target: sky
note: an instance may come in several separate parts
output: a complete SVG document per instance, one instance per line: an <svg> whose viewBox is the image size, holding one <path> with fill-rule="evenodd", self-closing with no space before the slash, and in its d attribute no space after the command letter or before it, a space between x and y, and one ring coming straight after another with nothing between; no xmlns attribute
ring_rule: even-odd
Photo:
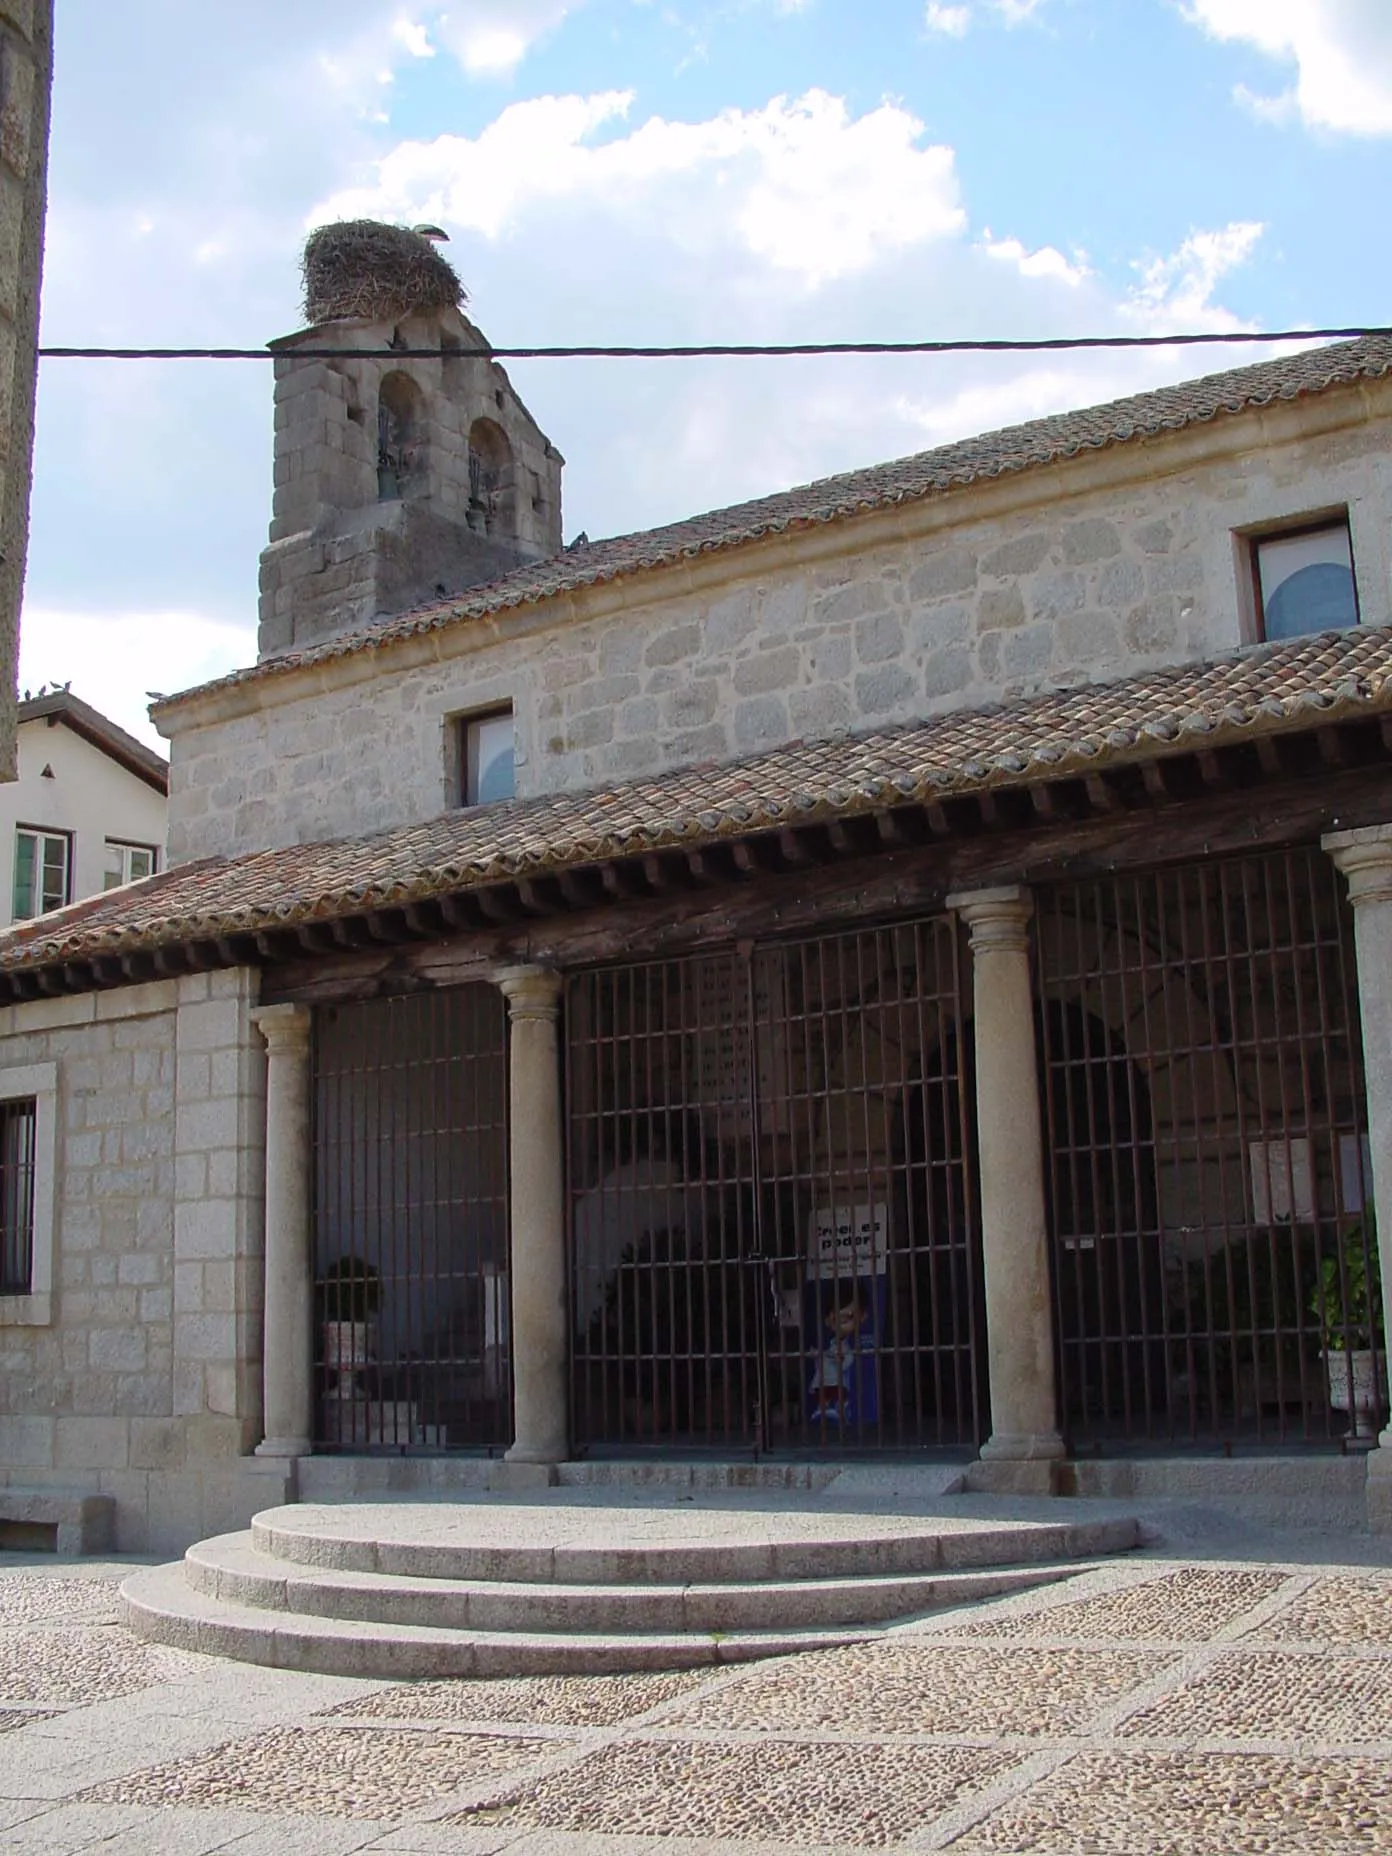
<svg viewBox="0 0 1392 1856"><path fill-rule="evenodd" d="M441 224L478 324L496 344L778 342L1243 330L1392 323L1392 255L1382 231L1392 167L1392 4L1383 0L195 0L59 0L42 336L49 345L257 345L300 326L298 254L308 229L341 216ZM182 689L255 659L257 556L266 539L272 481L270 368L265 364L53 361L41 365L30 551L21 641L21 689L62 682L152 743L144 692ZM998 357L516 362L509 373L564 457L565 536L619 534L1042 414L1258 358L1247 349Z"/></svg>

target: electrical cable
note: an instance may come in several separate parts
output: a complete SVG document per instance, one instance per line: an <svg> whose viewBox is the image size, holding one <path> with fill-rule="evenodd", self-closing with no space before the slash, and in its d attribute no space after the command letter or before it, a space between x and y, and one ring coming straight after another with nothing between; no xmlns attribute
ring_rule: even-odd
<svg viewBox="0 0 1392 1856"><path fill-rule="evenodd" d="M1254 332L1217 331L1156 335L1125 335L1024 339L954 339L930 341L761 344L512 346L485 345L482 349L387 347L222 348L41 346L39 359L168 361L319 360L377 359L426 360L481 355L490 359L624 359L765 358L854 355L933 355L959 353L1042 353L1107 349L1118 350L1209 345L1279 344L1392 335L1385 325Z"/></svg>

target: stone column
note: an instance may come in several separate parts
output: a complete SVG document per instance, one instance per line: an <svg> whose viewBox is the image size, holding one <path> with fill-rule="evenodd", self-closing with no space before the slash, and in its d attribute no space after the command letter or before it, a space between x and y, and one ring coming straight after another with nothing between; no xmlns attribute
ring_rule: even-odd
<svg viewBox="0 0 1392 1856"><path fill-rule="evenodd" d="M1002 886L948 897L948 904L969 924L974 967L974 1029L977 1123L992 1431L981 1452L983 1459L1015 1462L1048 1460L1064 1455L1057 1424L1054 1353L1040 1112L1028 928L1033 903L1026 889Z"/></svg>
<svg viewBox="0 0 1392 1856"><path fill-rule="evenodd" d="M266 1043L268 1056L265 1209L264 1438L255 1451L260 1456L299 1457L312 1449L312 1331L313 1275L310 1220L310 1117L309 1050L311 1015L308 1008L290 1003L262 1007L251 1016Z"/></svg>
<svg viewBox="0 0 1392 1856"><path fill-rule="evenodd" d="M1321 843L1348 880L1349 897L1353 906L1359 1004L1365 1072L1367 1121L1371 1159L1371 1186L1386 1320L1387 1296L1392 1287L1392 823L1326 834ZM1392 1428L1390 1424L1381 1434L1369 1465L1369 1477L1386 1485L1380 1499L1374 1500L1370 1486L1370 1517L1382 1527L1392 1528ZM1385 1512L1374 1516L1374 1506Z"/></svg>
<svg viewBox="0 0 1392 1856"><path fill-rule="evenodd" d="M520 966L500 973L496 980L508 1001L510 1024L511 1345L514 1389L514 1441L506 1456L510 1463L553 1464L565 1460L568 1447L568 1341L563 1173L563 1126L557 1030L563 979L556 971Z"/></svg>

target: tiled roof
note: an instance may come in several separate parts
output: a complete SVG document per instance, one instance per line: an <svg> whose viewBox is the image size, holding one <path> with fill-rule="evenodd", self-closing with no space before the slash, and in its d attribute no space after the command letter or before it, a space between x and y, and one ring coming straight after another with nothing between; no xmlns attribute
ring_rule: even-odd
<svg viewBox="0 0 1392 1856"><path fill-rule="evenodd" d="M669 848L698 849L722 840L1112 768L1203 746L1215 748L1324 723L1392 712L1392 627L1369 627L1253 649L1209 664L1188 666L979 710L952 712L897 731L785 747L729 765L699 767L628 784L451 812L426 823L374 835L182 865L145 881L80 903L0 935L0 971L337 918Z"/></svg>
<svg viewBox="0 0 1392 1856"><path fill-rule="evenodd" d="M1047 417L678 522L573 548L448 599L233 673L201 690L229 687L400 640L788 531L824 524L1147 437L1392 373L1392 334L1321 347L1088 408Z"/></svg>
<svg viewBox="0 0 1392 1856"><path fill-rule="evenodd" d="M169 781L169 764L162 756L139 741L99 711L66 689L58 689L19 701L16 710L17 725L44 719L59 721L166 797Z"/></svg>

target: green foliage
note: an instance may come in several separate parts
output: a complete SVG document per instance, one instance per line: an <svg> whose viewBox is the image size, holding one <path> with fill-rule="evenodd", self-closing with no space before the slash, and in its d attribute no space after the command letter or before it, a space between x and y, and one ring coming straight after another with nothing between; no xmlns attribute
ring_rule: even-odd
<svg viewBox="0 0 1392 1856"><path fill-rule="evenodd" d="M1319 1323L1328 1351L1350 1351L1382 1346L1382 1299L1376 1231L1371 1211L1352 1222L1341 1235L1338 1253L1323 1258L1309 1306Z"/></svg>
<svg viewBox="0 0 1392 1856"><path fill-rule="evenodd" d="M381 1284L378 1272L370 1263L354 1254L341 1258L327 1269L319 1285L322 1319L331 1322L367 1322L378 1312L381 1299Z"/></svg>

